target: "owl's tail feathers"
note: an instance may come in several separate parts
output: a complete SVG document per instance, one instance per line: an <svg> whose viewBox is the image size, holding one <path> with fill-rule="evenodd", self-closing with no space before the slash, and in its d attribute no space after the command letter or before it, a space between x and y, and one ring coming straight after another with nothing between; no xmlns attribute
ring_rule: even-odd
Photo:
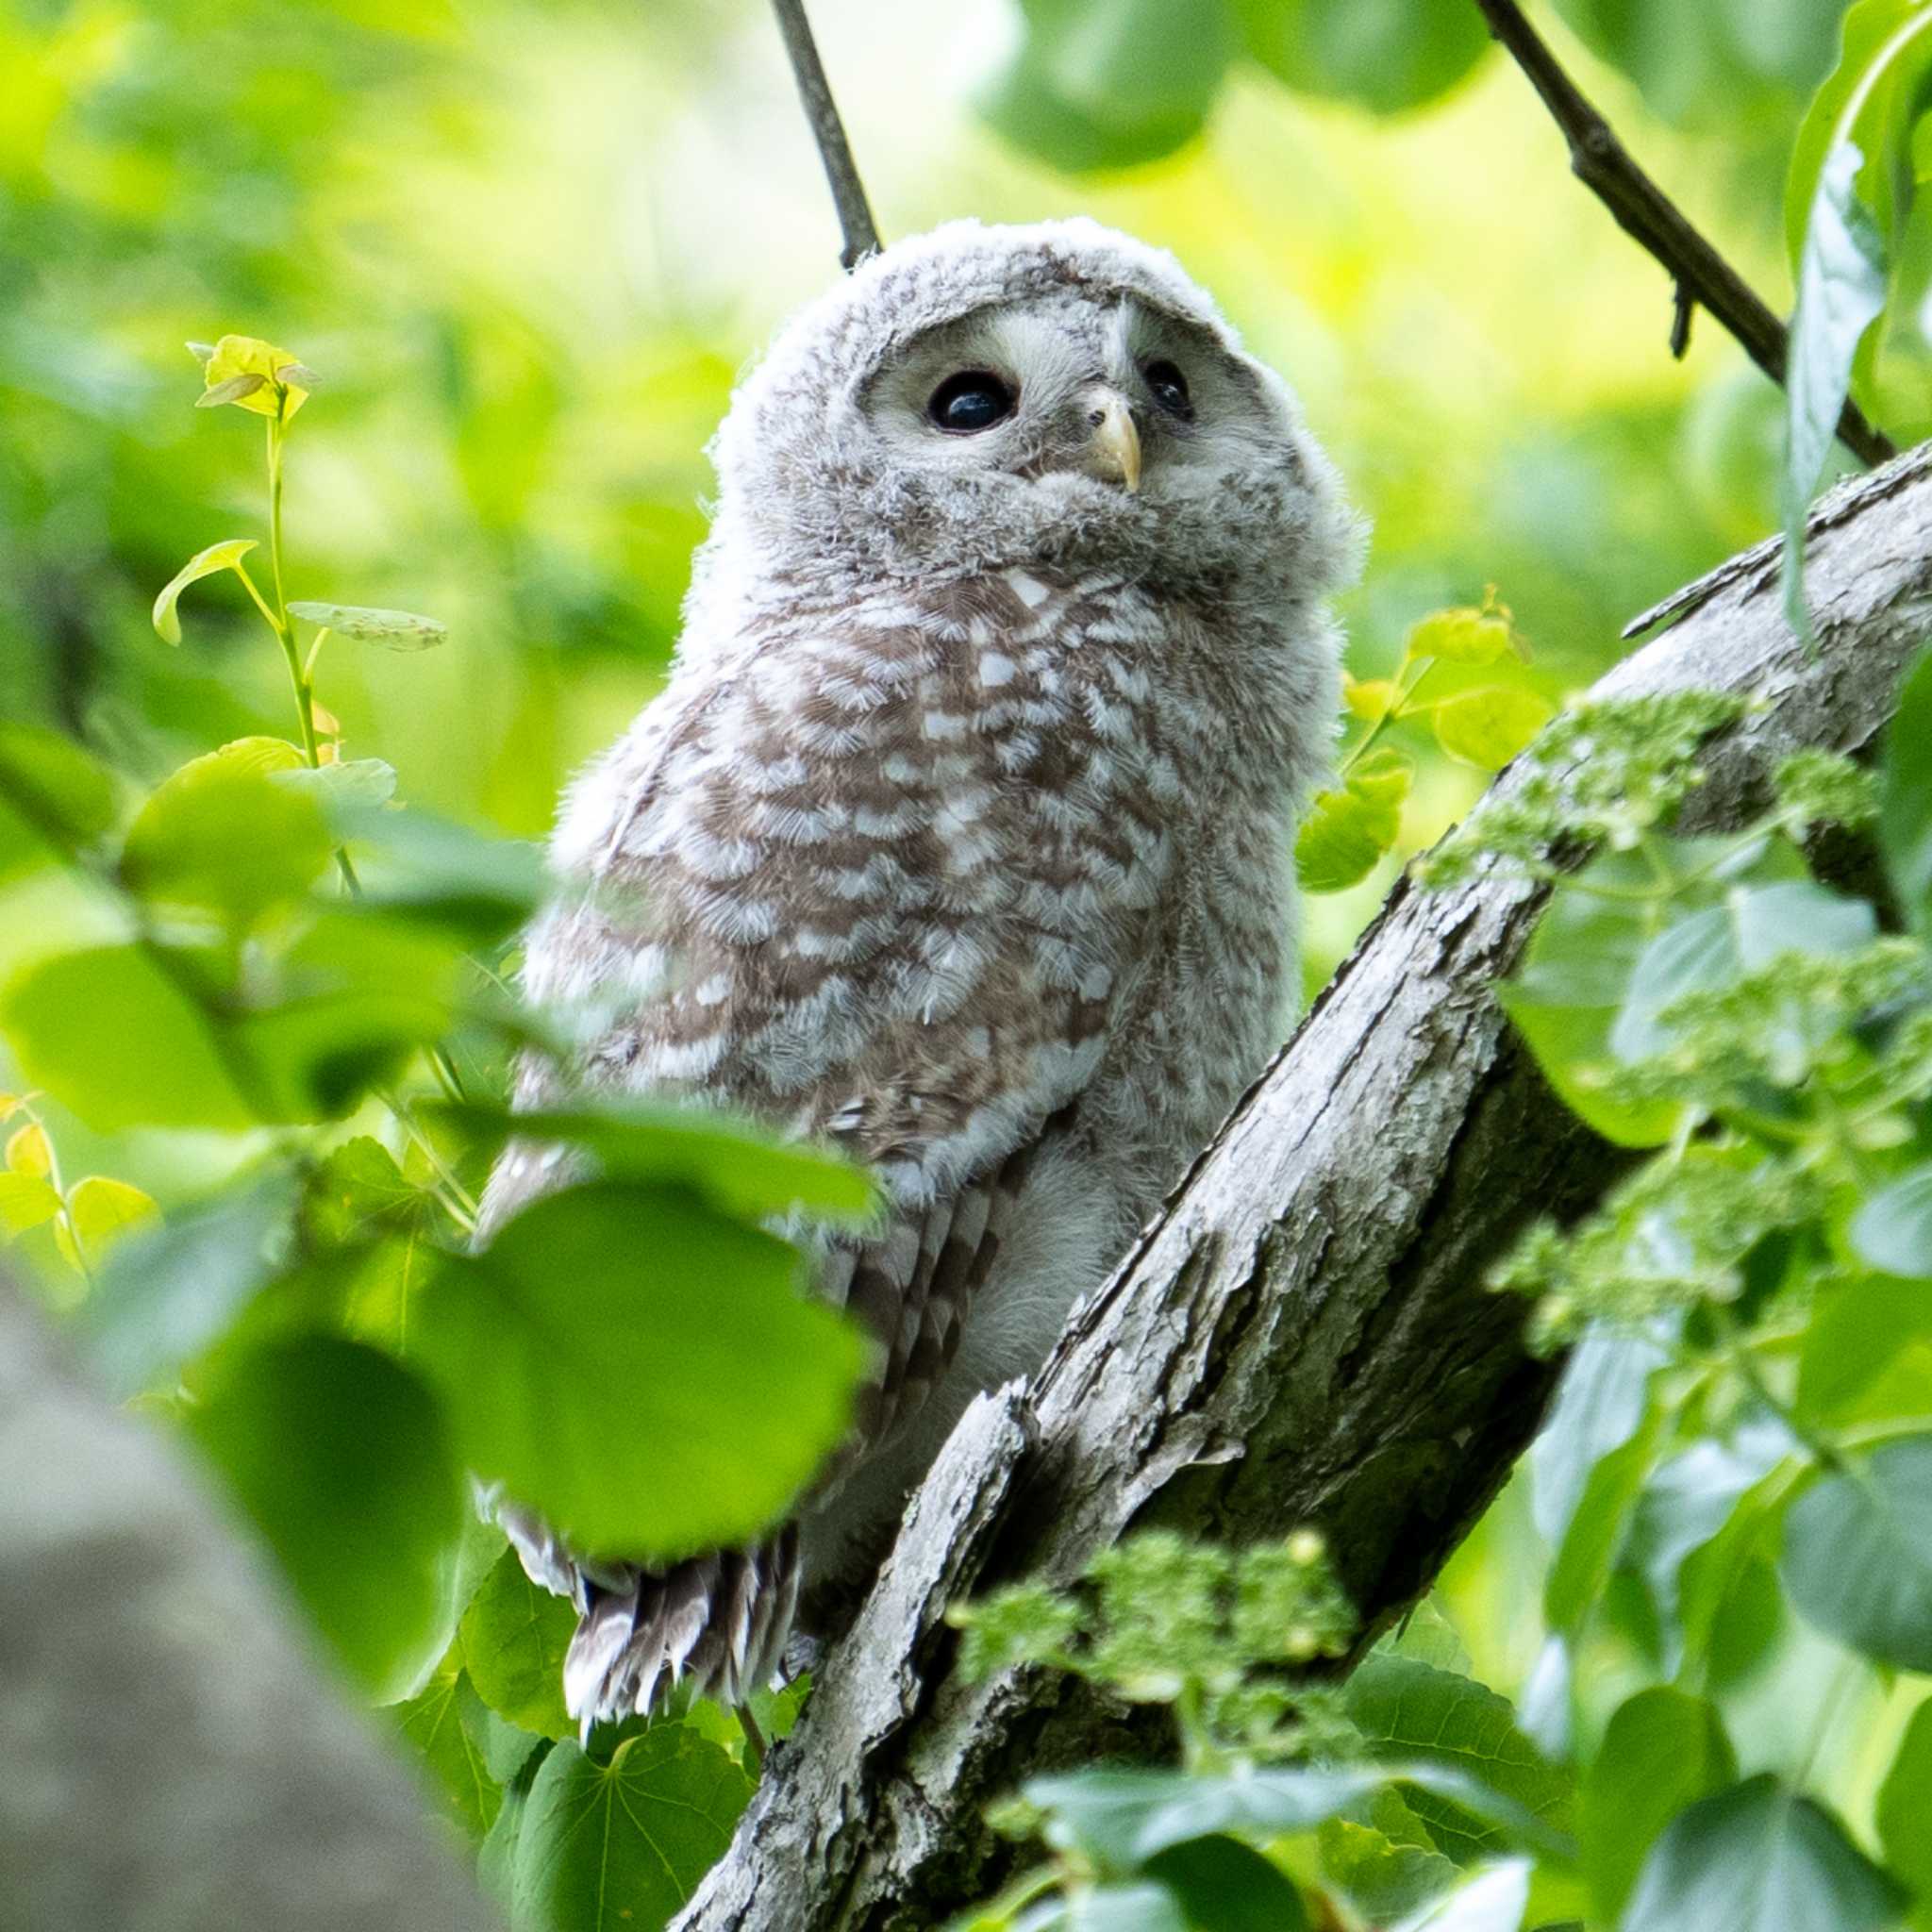
<svg viewBox="0 0 1932 1932"><path fill-rule="evenodd" d="M580 1722L585 1739L598 1721L650 1713L657 1699L688 1676L695 1692L732 1705L767 1681L779 1665L794 1615L800 1580L798 1532L788 1524L767 1541L745 1549L710 1553L656 1571L627 1566L598 1566L595 1577L579 1573L580 1621L563 1666L566 1708Z"/></svg>

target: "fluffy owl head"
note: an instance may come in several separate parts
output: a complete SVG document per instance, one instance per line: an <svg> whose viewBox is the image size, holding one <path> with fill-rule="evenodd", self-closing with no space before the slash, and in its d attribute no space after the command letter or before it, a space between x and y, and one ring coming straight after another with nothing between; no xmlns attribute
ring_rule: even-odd
<svg viewBox="0 0 1932 1932"><path fill-rule="evenodd" d="M1360 531L1284 382L1243 351L1233 330L1171 256L1083 219L1015 227L958 222L891 245L796 316L741 387L713 446L722 489L697 594L757 583L837 596L886 581L930 582L1014 566L1120 569L1153 586L1305 606L1352 575Z"/></svg>

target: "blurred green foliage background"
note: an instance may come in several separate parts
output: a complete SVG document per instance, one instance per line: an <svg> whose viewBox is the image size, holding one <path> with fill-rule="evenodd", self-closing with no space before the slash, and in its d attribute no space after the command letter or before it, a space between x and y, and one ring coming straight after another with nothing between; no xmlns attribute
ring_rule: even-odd
<svg viewBox="0 0 1932 1932"><path fill-rule="evenodd" d="M339 651L322 684L352 755L391 757L411 799L521 835L544 830L559 781L647 698L670 651L709 475L702 451L738 372L791 308L836 273L832 218L765 8L749 0L649 0L645 6L161 0L6 1L0 38L0 708L65 723L146 779L222 739L287 727L282 675L229 578L196 606L178 654L157 645L146 607L184 555L259 521L252 419L192 413L199 375L180 343L235 329L288 344L326 379L291 458L291 595L399 604L445 620L455 648L406 658ZM1552 694L1586 681L1617 655L1619 625L1648 602L1772 526L1776 398L1707 320L1682 366L1666 355L1669 287L1569 176L1558 136L1464 0L1415 8L1413 72L1372 59L1391 8L1247 8L1252 41L1300 92L1217 37L1187 0L1158 9L1199 84L1180 120L1068 152L1069 112L1027 91L1056 9L1031 7L1032 40L1002 0L937 8L820 0L817 25L887 237L964 213L1020 220L1083 209L1175 249L1296 387L1376 529L1368 575L1345 608L1357 675L1386 670L1418 615L1499 587ZM1781 306L1781 169L1805 96L1831 60L1831 8L1767 0L1643 8L1578 0L1571 16L1645 82L1559 42L1630 143ZM1312 914L1310 981L1319 985L1386 888L1393 866ZM1411 802L1404 846L1429 841L1475 792L1480 775L1435 759ZM1182 142L1167 158L1123 171L1065 174L990 128L980 108L1010 134L1074 162ZM1446 80L1447 92L1393 118L1374 112ZM1314 18L1356 20L1359 46Z"/></svg>

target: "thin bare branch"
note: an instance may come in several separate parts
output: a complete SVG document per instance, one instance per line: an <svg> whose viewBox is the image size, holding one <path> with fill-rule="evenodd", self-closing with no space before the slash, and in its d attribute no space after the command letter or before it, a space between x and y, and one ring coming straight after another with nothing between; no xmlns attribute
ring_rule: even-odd
<svg viewBox="0 0 1932 1932"><path fill-rule="evenodd" d="M1573 172L1605 204L1618 223L1669 272L1674 281L1672 352L1680 356L1688 343L1690 309L1701 305L1735 337L1763 372L1783 385L1789 348L1788 328L1633 158L1604 118L1575 85L1513 0L1475 0L1494 37L1507 48L1540 94L1568 143ZM1869 466L1895 456L1895 445L1848 399L1837 428L1840 441Z"/></svg>
<svg viewBox="0 0 1932 1932"><path fill-rule="evenodd" d="M783 36L800 98L816 142L840 221L843 242L841 262L847 271L881 247L879 234L801 0L773 0L774 10Z"/></svg>

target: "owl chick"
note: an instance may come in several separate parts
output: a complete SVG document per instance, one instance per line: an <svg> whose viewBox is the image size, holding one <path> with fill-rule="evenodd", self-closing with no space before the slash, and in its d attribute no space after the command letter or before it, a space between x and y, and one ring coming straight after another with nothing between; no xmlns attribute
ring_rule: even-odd
<svg viewBox="0 0 1932 1932"><path fill-rule="evenodd" d="M578 1066L527 1065L518 1104L551 1104L564 1091L691 1097L841 1148L872 1169L888 1205L880 1224L814 1250L816 1291L851 1311L877 1345L850 1439L791 1522L759 1545L653 1568L573 1552L513 1503L500 1511L532 1577L577 1605L565 1696L583 1724L642 1710L680 1677L730 1701L773 1672L793 1622L862 1585L918 1479L974 1393L1039 1367L1075 1297L1103 1279L1285 1033L1296 978L1291 840L1297 806L1324 766L1337 707L1338 641L1323 600L1354 571L1360 532L1284 383L1256 360L1172 257L1082 220L1006 228L959 222L876 255L794 320L740 388L714 445L721 490L668 686L568 793L553 848L558 873L582 884L530 936L525 984L535 1002L594 1019ZM555 1151L513 1145L490 1183L485 1233L558 1178Z"/></svg>

